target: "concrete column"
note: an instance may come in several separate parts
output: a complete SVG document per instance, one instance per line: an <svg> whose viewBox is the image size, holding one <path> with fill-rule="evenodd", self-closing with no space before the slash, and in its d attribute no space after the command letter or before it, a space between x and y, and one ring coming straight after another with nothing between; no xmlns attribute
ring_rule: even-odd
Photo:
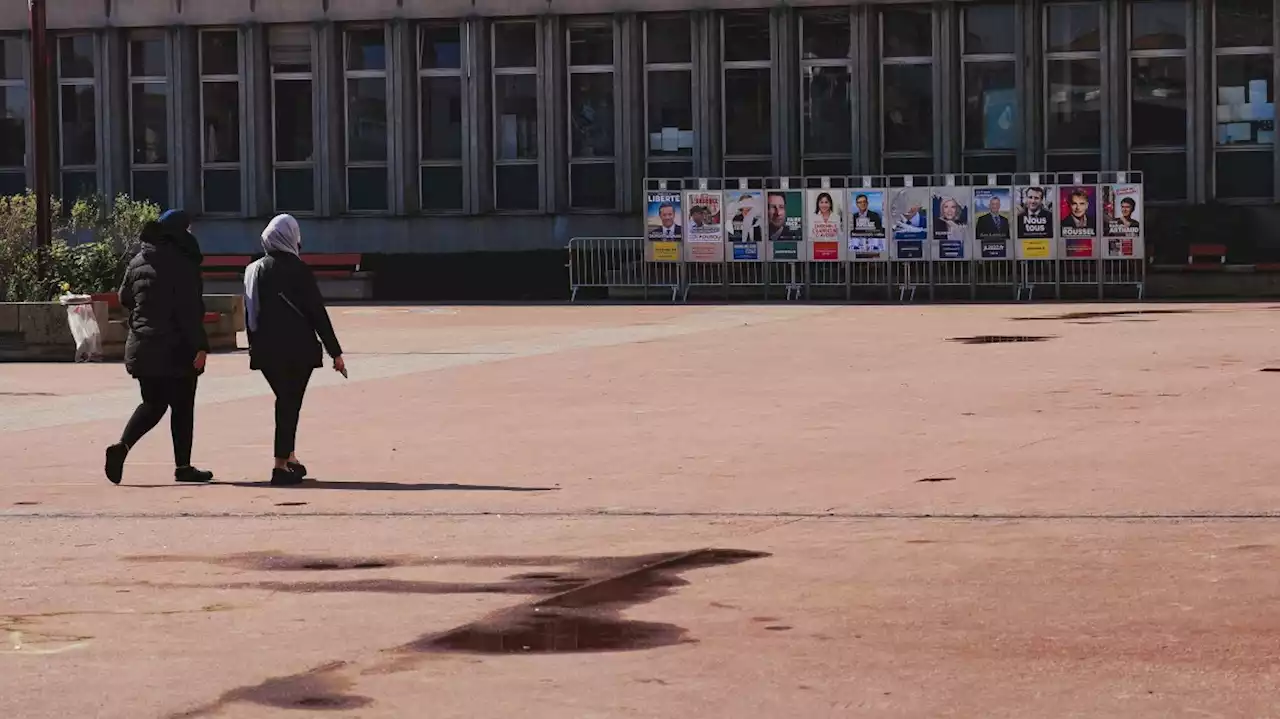
<svg viewBox="0 0 1280 719"><path fill-rule="evenodd" d="M1128 93L1127 24L1121 0L1105 0L1102 4L1103 22L1102 60L1103 64L1103 102L1101 148L1101 169L1106 170L1116 170L1127 166Z"/></svg>
<svg viewBox="0 0 1280 719"><path fill-rule="evenodd" d="M963 145L961 134L961 119L963 108L960 96L962 85L962 70L960 65L959 30L959 10L953 2L935 6L934 19L934 51L933 74L934 78L935 138L934 169L939 173L959 173L962 167L960 155Z"/></svg>
<svg viewBox="0 0 1280 719"><path fill-rule="evenodd" d="M416 143L410 141L408 135L417 135L409 130L417 127L417 110L408 101L407 77L416 77L416 63L411 50L413 29L402 17L391 21L387 30L388 42L388 66L387 70L389 130L388 145L388 167L389 199L388 208L391 214L399 216L405 215L410 202L409 191L416 187L416 182L411 182L408 170L411 164L416 168L416 158L407 154L411 150L416 151ZM412 203L415 208L418 203L415 198Z"/></svg>
<svg viewBox="0 0 1280 719"><path fill-rule="evenodd" d="M203 208L200 179L201 165L200 147L202 123L199 101L200 97L197 30L187 27L170 27L168 33L169 38L170 66L169 84L170 92L170 194L173 206L186 208L190 214L198 214Z"/></svg>
<svg viewBox="0 0 1280 719"><path fill-rule="evenodd" d="M98 36L98 61L95 73L98 146L98 191L106 197L109 205L117 194L131 192L130 172L127 44L123 29L106 27Z"/></svg>
<svg viewBox="0 0 1280 719"><path fill-rule="evenodd" d="M538 77L539 87L543 93L540 108L540 173L543 197L542 210L547 213L560 213L568 210L568 151L566 134L567 120L567 90L565 78L567 65L565 36L565 25L560 16L548 15L540 18L539 23L542 41Z"/></svg>
<svg viewBox="0 0 1280 719"><path fill-rule="evenodd" d="M771 10L771 38L772 120L773 174L782 175L797 174L800 170L800 104L797 35L797 18L793 10L786 6L777 6Z"/></svg>
<svg viewBox="0 0 1280 719"><path fill-rule="evenodd" d="M345 118L341 56L342 40L337 27L330 21L315 23L313 93L317 111L314 118L317 142L316 189L319 196L317 214L323 217L330 217L343 213L346 208L345 187L345 159L343 137Z"/></svg>
<svg viewBox="0 0 1280 719"><path fill-rule="evenodd" d="M641 194L645 160L645 124L647 109L644 105L644 71L641 21L635 13L625 13L616 17L614 38L615 70L614 74L616 163L615 168L617 177L615 206L625 213L639 212L638 199Z"/></svg>
<svg viewBox="0 0 1280 719"><path fill-rule="evenodd" d="M1023 111L1023 130L1020 155L1019 169L1031 172L1044 170L1044 85L1043 76L1045 69L1043 58L1044 45L1040 31L1040 20L1043 10L1042 0L1029 0L1025 6L1021 6L1020 28L1024 42L1020 57L1026 81L1022 97Z"/></svg>
<svg viewBox="0 0 1280 719"><path fill-rule="evenodd" d="M491 56L491 20L473 16L464 23L464 94L465 100L464 117L471 120L464 125L464 152L465 211L469 214L482 214L492 210L494 203L493 138Z"/></svg>
<svg viewBox="0 0 1280 719"><path fill-rule="evenodd" d="M242 200L245 215L249 217L262 217L269 214L273 207L273 162L271 96L271 79L266 44L266 29L262 24L253 23L241 27L239 33L242 63L241 68L241 118Z"/></svg>

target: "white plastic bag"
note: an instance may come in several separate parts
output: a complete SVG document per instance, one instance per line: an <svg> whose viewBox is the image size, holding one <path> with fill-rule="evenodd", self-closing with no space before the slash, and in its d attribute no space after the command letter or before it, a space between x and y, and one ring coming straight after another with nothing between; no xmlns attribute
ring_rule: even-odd
<svg viewBox="0 0 1280 719"><path fill-rule="evenodd" d="M91 299L89 295L65 295L60 298L60 303L67 307L69 326L76 344L75 362L102 361L102 337Z"/></svg>

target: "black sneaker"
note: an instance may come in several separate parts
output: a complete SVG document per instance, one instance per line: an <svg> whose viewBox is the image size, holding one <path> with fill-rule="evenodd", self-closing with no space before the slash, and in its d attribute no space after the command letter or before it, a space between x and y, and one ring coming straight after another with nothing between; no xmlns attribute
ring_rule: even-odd
<svg viewBox="0 0 1280 719"><path fill-rule="evenodd" d="M210 483L214 478L213 472L199 470L193 467L183 467L175 470L175 481L182 483Z"/></svg>
<svg viewBox="0 0 1280 719"><path fill-rule="evenodd" d="M273 486L294 486L303 483L304 479L303 475L295 472L291 469L273 469L272 476L270 483Z"/></svg>
<svg viewBox="0 0 1280 719"><path fill-rule="evenodd" d="M122 480L124 464L129 451L128 445L121 443L117 443L110 446L106 449L105 473L110 482L119 486Z"/></svg>
<svg viewBox="0 0 1280 719"><path fill-rule="evenodd" d="M308 473L307 467L299 462L290 461L287 463L288 469L302 478L306 477Z"/></svg>

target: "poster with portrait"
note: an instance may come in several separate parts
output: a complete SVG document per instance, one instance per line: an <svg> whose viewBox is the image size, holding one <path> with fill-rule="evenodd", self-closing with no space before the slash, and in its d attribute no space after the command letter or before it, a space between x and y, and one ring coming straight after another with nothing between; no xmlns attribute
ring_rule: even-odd
<svg viewBox="0 0 1280 719"><path fill-rule="evenodd" d="M681 192L676 191L659 190L646 192L646 230L645 235L648 241L648 260L656 262L678 262L681 258L681 249L684 235Z"/></svg>
<svg viewBox="0 0 1280 719"><path fill-rule="evenodd" d="M1054 259L1055 218L1054 214L1055 198L1053 186L1037 185L1022 186L1015 188L1015 229L1017 241L1017 258L1031 260Z"/></svg>
<svg viewBox="0 0 1280 719"><path fill-rule="evenodd" d="M989 260L1011 259L1013 255L1011 248L1011 240L1013 233L1013 209L1012 190L1007 187L979 187L974 189L973 198L975 254L978 259Z"/></svg>
<svg viewBox="0 0 1280 719"><path fill-rule="evenodd" d="M929 189L909 187L890 190L889 195L890 204L888 221L891 233L893 257L899 260L926 260L926 245L931 237L929 219L931 193Z"/></svg>
<svg viewBox="0 0 1280 719"><path fill-rule="evenodd" d="M1103 257L1110 259L1139 259L1144 256L1142 219L1143 221L1143 210L1142 185L1127 183L1103 185L1101 189L1101 203L1103 211Z"/></svg>
<svg viewBox="0 0 1280 719"><path fill-rule="evenodd" d="M686 259L691 262L721 262L724 258L724 231L722 217L723 193L719 191L709 191L699 190L686 192L684 198L684 206L687 224L686 233L687 242Z"/></svg>
<svg viewBox="0 0 1280 719"><path fill-rule="evenodd" d="M1097 186L1067 185L1059 187L1059 233L1063 250L1063 257L1067 259L1087 259L1096 257L1096 247L1098 235Z"/></svg>
<svg viewBox="0 0 1280 719"><path fill-rule="evenodd" d="M968 258L968 240L971 227L970 204L972 195L971 188L947 186L933 188L932 201L933 218L931 234L935 250L934 257L939 260L964 260Z"/></svg>
<svg viewBox="0 0 1280 719"><path fill-rule="evenodd" d="M764 192L760 190L734 190L726 192L727 200L725 230L730 249L728 259L732 261L758 261L762 259L760 248L765 239L767 223Z"/></svg>
<svg viewBox="0 0 1280 719"><path fill-rule="evenodd" d="M801 190L767 190L765 195L768 243L768 253L770 261L800 261L802 257L801 251L804 239L804 199Z"/></svg>
<svg viewBox="0 0 1280 719"><path fill-rule="evenodd" d="M862 260L887 260L887 228L884 219L885 194L883 190L874 189L854 189L849 192L849 210L846 220L848 235L848 258Z"/></svg>
<svg viewBox="0 0 1280 719"><path fill-rule="evenodd" d="M841 257L841 246L844 238L843 205L842 201L844 192L834 189L809 189L806 193L806 210L807 216L806 227L811 250L811 259L815 261L839 261Z"/></svg>

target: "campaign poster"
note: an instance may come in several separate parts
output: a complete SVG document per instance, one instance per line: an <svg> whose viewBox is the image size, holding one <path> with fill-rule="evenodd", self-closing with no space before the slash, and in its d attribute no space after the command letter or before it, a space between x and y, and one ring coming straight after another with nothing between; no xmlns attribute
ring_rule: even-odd
<svg viewBox="0 0 1280 719"><path fill-rule="evenodd" d="M1095 257L1095 244L1098 236L1097 207L1097 186L1070 185L1059 187L1059 212L1060 234L1065 259L1083 259Z"/></svg>
<svg viewBox="0 0 1280 719"><path fill-rule="evenodd" d="M976 217L974 224L974 233L977 255L981 260L1011 259L1011 244L1013 222L1012 217L1013 205L1011 189L1006 187L977 187L973 193L973 210Z"/></svg>
<svg viewBox="0 0 1280 719"><path fill-rule="evenodd" d="M723 193L719 191L690 191L685 193L684 204L688 225L686 233L688 246L687 259L694 262L721 262L724 257L724 232L722 216Z"/></svg>
<svg viewBox="0 0 1280 719"><path fill-rule="evenodd" d="M1113 184L1102 186L1101 197L1103 216L1104 256L1113 259L1129 259L1142 257L1143 251L1141 240L1142 234L1141 224L1143 215L1142 188L1141 184Z"/></svg>
<svg viewBox="0 0 1280 719"><path fill-rule="evenodd" d="M657 262L675 262L681 259L681 244L684 237L681 194L677 191L660 190L646 192L646 234L650 247L650 260Z"/></svg>
<svg viewBox="0 0 1280 719"><path fill-rule="evenodd" d="M726 237L732 249L731 257L733 261L759 261L759 244L764 241L767 223L764 191L758 190L726 191L727 203L725 214L727 221L725 225Z"/></svg>
<svg viewBox="0 0 1280 719"><path fill-rule="evenodd" d="M925 248L930 236L929 214L930 192L928 188L899 188L890 191L889 220L895 258L901 260L925 260Z"/></svg>
<svg viewBox="0 0 1280 719"><path fill-rule="evenodd" d="M1017 254L1020 259L1054 259L1053 242L1056 226L1054 212L1055 197L1053 186L1032 185L1015 188L1015 231L1018 243Z"/></svg>
<svg viewBox="0 0 1280 719"><path fill-rule="evenodd" d="M883 190L855 190L850 191L850 209L847 217L848 237L848 254L851 259L884 259L887 247L886 237L887 233L884 217L884 208L885 198Z"/></svg>
<svg viewBox="0 0 1280 719"><path fill-rule="evenodd" d="M765 193L767 228L770 258L775 261L800 261L800 243L804 240L803 196L800 190L770 190Z"/></svg>
<svg viewBox="0 0 1280 719"><path fill-rule="evenodd" d="M971 192L969 188L948 186L934 189L932 197L933 220L932 225L932 235L936 248L936 258L940 260L962 260L967 258L967 249L970 224L970 206Z"/></svg>
<svg viewBox="0 0 1280 719"><path fill-rule="evenodd" d="M840 190L822 189L809 189L807 193L807 205L806 210L809 214L806 226L809 240L813 249L813 261L838 261L840 257L840 244L843 238L844 229L842 200L843 194Z"/></svg>

